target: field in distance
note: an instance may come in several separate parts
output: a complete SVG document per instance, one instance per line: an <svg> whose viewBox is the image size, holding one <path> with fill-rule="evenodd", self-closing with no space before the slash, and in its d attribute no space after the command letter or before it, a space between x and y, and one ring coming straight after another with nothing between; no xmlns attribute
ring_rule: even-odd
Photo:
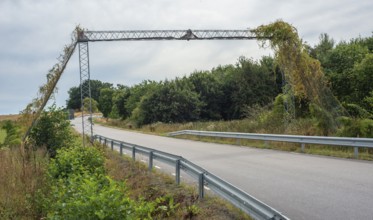
<svg viewBox="0 0 373 220"><path fill-rule="evenodd" d="M20 116L21 115L15 114L11 114L9 115L0 115L0 121L10 120L13 121L17 120Z"/></svg>

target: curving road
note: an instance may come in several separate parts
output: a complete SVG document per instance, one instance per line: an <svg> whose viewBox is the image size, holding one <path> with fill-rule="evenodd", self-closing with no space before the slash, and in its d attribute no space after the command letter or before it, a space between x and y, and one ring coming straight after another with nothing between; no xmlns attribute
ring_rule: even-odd
<svg viewBox="0 0 373 220"><path fill-rule="evenodd" d="M111 138L152 148L182 156L233 184L276 209L292 219L305 219L309 220L326 219L360 219L373 220L373 162L361 161L309 155L228 145L208 143L149 135L94 125L94 133ZM72 121L77 130L81 131L81 117Z"/></svg>

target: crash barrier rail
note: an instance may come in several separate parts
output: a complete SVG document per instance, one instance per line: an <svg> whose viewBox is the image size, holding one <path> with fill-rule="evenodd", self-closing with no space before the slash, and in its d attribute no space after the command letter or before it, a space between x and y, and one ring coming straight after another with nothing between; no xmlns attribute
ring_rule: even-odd
<svg viewBox="0 0 373 220"><path fill-rule="evenodd" d="M230 138L237 139L237 143L239 144L241 139L261 140L265 141L266 146L268 141L290 142L295 143L301 143L301 152L304 153L306 143L307 144L329 145L340 146L347 146L354 147L354 157L358 159L359 147L373 148L373 138L361 138L339 137L313 136L286 135L270 134L241 133L231 132L221 132L205 131L187 130L178 131L169 133L168 132L168 136L187 135L203 136L225 138Z"/></svg>
<svg viewBox="0 0 373 220"><path fill-rule="evenodd" d="M111 147L111 150L114 150L114 146L119 146L119 154L123 155L123 149L129 150L132 154L132 159L135 160L137 153L148 157L148 169L153 170L153 161L156 160L167 164L171 166L175 167L175 178L177 184L180 184L180 172L183 171L189 175L194 179L198 181L199 198L203 198L205 193L203 188L208 186L213 191L228 201L248 214L255 219L264 220L264 219L283 220L288 220L288 218L275 209L264 203L240 189L216 176L204 169L182 157L153 149L104 137L99 135L95 135L94 139L99 141L100 143Z"/></svg>

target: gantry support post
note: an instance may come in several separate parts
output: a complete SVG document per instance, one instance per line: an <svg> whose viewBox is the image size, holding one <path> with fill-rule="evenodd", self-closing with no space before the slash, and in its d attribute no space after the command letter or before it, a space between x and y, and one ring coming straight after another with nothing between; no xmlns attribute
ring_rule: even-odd
<svg viewBox="0 0 373 220"><path fill-rule="evenodd" d="M83 141L83 145L84 147L86 143L85 135L89 135L92 142L93 134L93 126L92 109L91 96L90 79L89 56L88 42L79 42L79 55L80 77L81 100L82 120L82 125ZM89 106L85 106L84 103L84 99L88 97L89 99Z"/></svg>

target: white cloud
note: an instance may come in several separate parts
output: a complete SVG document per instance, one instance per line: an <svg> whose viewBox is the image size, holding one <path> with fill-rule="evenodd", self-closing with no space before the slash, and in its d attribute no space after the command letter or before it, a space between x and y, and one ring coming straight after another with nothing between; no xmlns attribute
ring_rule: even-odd
<svg viewBox="0 0 373 220"><path fill-rule="evenodd" d="M70 42L70 34L76 25L93 30L166 29L242 29L251 28L281 19L294 25L304 40L312 44L316 43L320 34L325 32L337 40L347 39L360 36L370 36L372 32L371 22L373 18L373 2L369 0L352 1L352 0L331 1L319 0L308 1L290 0L279 1L271 0L160 0L156 1L148 0L108 0L104 1L92 0L52 0L0 0L0 32L1 36L0 47L0 114L15 113L35 96L39 85L45 82L45 75L55 62L64 45ZM90 44L91 72L94 79L130 85L146 79L161 80L190 73L195 70L206 70L220 64L235 63L240 55L257 58L270 52L259 48L255 41L215 41L171 42L124 42L94 43ZM67 97L67 90L72 86L78 85L79 81L78 57L76 53L69 64L58 86L60 90L56 98L59 105L63 105Z"/></svg>

